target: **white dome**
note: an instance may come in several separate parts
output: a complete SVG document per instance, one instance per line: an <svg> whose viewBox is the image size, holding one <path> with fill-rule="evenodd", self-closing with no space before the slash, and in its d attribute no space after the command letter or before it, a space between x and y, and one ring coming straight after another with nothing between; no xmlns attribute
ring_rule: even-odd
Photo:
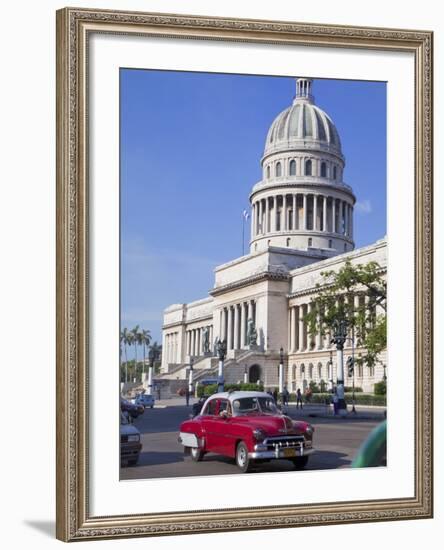
<svg viewBox="0 0 444 550"><path fill-rule="evenodd" d="M327 114L313 103L313 97L311 93L311 79L297 79L297 93L292 105L280 113L272 123L266 139L264 156L282 151L308 149L316 149L334 154L342 157L341 144L339 135L333 122Z"/></svg>

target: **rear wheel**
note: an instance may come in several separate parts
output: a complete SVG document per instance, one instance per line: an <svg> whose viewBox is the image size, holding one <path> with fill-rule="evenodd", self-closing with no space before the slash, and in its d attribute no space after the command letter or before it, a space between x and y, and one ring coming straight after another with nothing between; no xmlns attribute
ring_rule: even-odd
<svg viewBox="0 0 444 550"><path fill-rule="evenodd" d="M302 457L298 457L292 460L295 469L300 470L305 468L308 462L308 456L304 456Z"/></svg>
<svg viewBox="0 0 444 550"><path fill-rule="evenodd" d="M204 453L201 449L194 447L193 446L190 450L190 454L193 461L198 462L202 460L204 455Z"/></svg>
<svg viewBox="0 0 444 550"><path fill-rule="evenodd" d="M238 445L236 449L236 463L240 470L244 473L251 471L252 463L253 462L248 456L248 449L245 443L242 440Z"/></svg>

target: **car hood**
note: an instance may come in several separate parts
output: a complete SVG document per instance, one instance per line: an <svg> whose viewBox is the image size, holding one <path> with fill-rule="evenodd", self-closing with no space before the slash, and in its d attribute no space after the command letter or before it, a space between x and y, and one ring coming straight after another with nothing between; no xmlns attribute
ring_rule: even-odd
<svg viewBox="0 0 444 550"><path fill-rule="evenodd" d="M140 432L134 425L130 424L121 424L120 427L120 434L123 435L140 435Z"/></svg>
<svg viewBox="0 0 444 550"><path fill-rule="evenodd" d="M296 434L303 433L305 426L299 426L294 423L292 419L284 415L251 415L247 416L239 416L233 418L232 422L249 426L253 429L261 429L269 436L287 434Z"/></svg>

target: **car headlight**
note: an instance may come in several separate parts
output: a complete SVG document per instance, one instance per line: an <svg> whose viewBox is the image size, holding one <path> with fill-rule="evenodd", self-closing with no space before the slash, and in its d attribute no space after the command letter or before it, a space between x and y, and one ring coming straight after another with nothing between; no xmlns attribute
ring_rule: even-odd
<svg viewBox="0 0 444 550"><path fill-rule="evenodd" d="M253 438L257 441L263 441L266 435L264 431L260 429L255 429L253 432Z"/></svg>
<svg viewBox="0 0 444 550"><path fill-rule="evenodd" d="M128 438L128 442L136 442L140 441L140 435L136 434L132 435L129 435Z"/></svg>
<svg viewBox="0 0 444 550"><path fill-rule="evenodd" d="M313 435L314 429L313 427L309 425L309 426L306 427L305 432L307 435L311 437Z"/></svg>

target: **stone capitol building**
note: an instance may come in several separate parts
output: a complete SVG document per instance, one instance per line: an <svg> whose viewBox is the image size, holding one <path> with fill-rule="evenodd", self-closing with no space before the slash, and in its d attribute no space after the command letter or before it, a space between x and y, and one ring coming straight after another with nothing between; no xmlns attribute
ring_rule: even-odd
<svg viewBox="0 0 444 550"><path fill-rule="evenodd" d="M304 390L311 382L336 381L336 349L326 336L309 334L303 318L309 310L323 271L340 269L348 258L352 264L364 264L375 260L385 271L387 246L385 239L355 250L353 220L356 198L351 187L343 181L345 161L338 132L330 117L314 103L311 78L298 78L296 82L296 95L291 105L279 114L269 128L261 161L262 179L252 187L249 198L251 209L251 236L249 253L215 268L214 286L206 298L186 304L174 304L164 309L162 361L160 380L187 380L192 360L194 382L217 378L218 359L214 353L217 339L226 341L227 350L224 371L225 383L252 382L261 381L267 389L278 386L278 366L281 346L284 351L284 381L289 391ZM385 352L379 365L371 368L364 365L355 369L355 385L371 393L374 384L384 377ZM344 350L344 358L351 354L351 341L347 340ZM357 306L366 297L358 294L354 297ZM352 382L345 368L345 385L350 386Z"/></svg>

